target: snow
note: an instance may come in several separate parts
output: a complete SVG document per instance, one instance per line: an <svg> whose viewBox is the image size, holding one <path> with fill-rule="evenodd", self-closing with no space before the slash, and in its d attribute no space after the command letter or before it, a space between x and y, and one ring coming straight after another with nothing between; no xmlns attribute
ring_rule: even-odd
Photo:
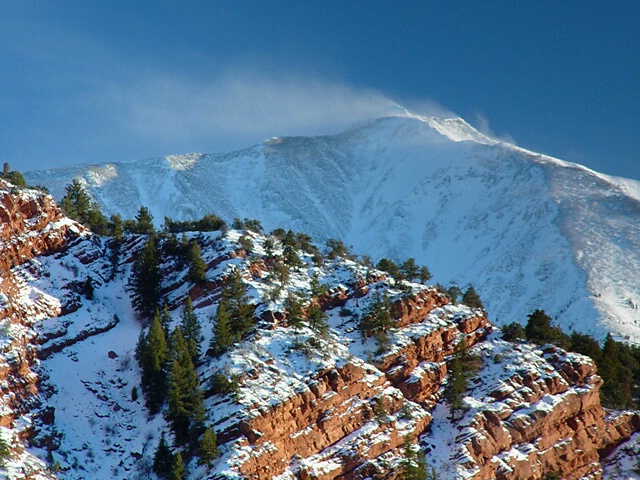
<svg viewBox="0 0 640 480"><path fill-rule="evenodd" d="M485 136L459 118L420 117L397 107L386 117L332 136L306 137L281 136L254 147L221 155L186 154L134 162L30 172L25 175L30 183L47 185L58 199L64 193L64 185L78 175L86 180L89 190L107 214L119 213L133 219L140 205L148 205L158 224L167 216L176 219L194 219L213 212L230 222L234 218L258 218L267 230L280 227L308 233L320 242L328 238L339 238L362 254L403 260L411 256L431 269L436 283L475 286L496 323L524 322L535 308L544 309L566 331L578 330L603 339L608 332L630 342L640 342L640 222L640 184L631 180L608 177L578 165L531 152Z"/></svg>
<svg viewBox="0 0 640 480"><path fill-rule="evenodd" d="M565 331L578 330L603 338L609 330L622 339L640 343L640 226L640 183L602 175L580 166L530 152L480 134L462 120L421 117L406 112L329 137L278 137L255 147L225 155L180 154L136 163L83 167L27 174L29 182L48 185L57 197L71 177L80 175L105 212L133 217L141 204L148 206L159 224L165 215L184 220L213 212L225 218L258 218L267 229L282 227L310 233L318 240L340 238L360 253L402 260L410 256L429 267L438 283L474 284L496 322L524 321L533 308L544 308ZM149 419L141 398L132 401L132 388L138 385L140 373L132 355L142 326L134 317L127 285L131 254L145 239L132 240L113 277L105 240L83 236L67 253L38 258L14 270L21 287L13 301L29 314L26 325L0 325L0 361L8 365L17 361L12 345L37 331L50 352L37 369L43 384L42 400L55 410L55 423L43 429L61 444L53 457L67 479L149 478L148 467L162 431L170 431L161 414ZM398 296L401 286L385 279L369 286L370 294L327 312L330 331L324 338L306 326L294 330L281 325L260 324L259 332L216 360L207 359L197 370L204 386L218 372L243 379L235 395L211 395L206 401L207 420L219 432L258 415L309 389L319 373L352 362L367 371L363 381L372 386L384 384L385 375L373 366L381 352L375 339L362 340L356 324L370 307L376 291ZM464 402L463 418L455 422L441 401L431 413L408 401L414 419L432 415L430 431L419 439L427 451L427 461L445 478L471 478L476 470L463 465L470 457L462 443L480 432L469 422L483 410L526 423L551 411L588 386L533 398L534 391L516 380L528 375L540 382L567 384L539 347L502 342L498 331L472 350L484 364ZM348 291L357 279L366 277L371 270L351 260L329 261L315 268L309 255L300 253L305 266L293 270L285 292L273 296L273 274L251 276L246 269L252 257L234 257L241 235L251 236L257 254L264 253L263 236L232 230L227 232L189 233L185 237L200 241L204 260L212 265L206 279L215 280L239 268L257 313L282 311L287 292L309 292L313 274L333 292ZM293 461L278 479L291 479L302 466L320 475L338 470L337 453L388 441L388 433L373 421L314 456ZM416 338L474 313L463 305L448 305L431 312L423 322L390 331L388 350L395 353ZM253 454L276 448L272 443L249 445L243 437L224 444L212 472L234 478L235 468ZM191 288L185 272L170 262L164 266L173 326L177 324L183 300ZM629 458L637 453L638 438L616 452L605 469L605 478L635 478ZM194 304L203 325L203 345L209 345L216 308L213 292ZM67 283L93 277L96 292L92 301L69 291ZM511 459L525 459L536 446L525 442L497 456L505 467ZM22 468L47 457L45 451L32 447L9 468ZM29 413L0 433L12 439L34 421ZM424 362L411 372L410 383L438 368L440 364ZM205 478L212 473L192 462L187 466L193 478ZM412 432L410 421L392 418L400 432ZM495 392L509 393L509 403L494 399ZM78 310L58 316L73 300ZM568 354L565 361L584 362L579 355ZM386 396L401 395L397 390L386 385ZM291 435L312 435L310 428ZM356 400L343 415L358 407ZM411 285L414 292L428 287ZM20 478L14 469L9 478Z"/></svg>
<svg viewBox="0 0 640 480"><path fill-rule="evenodd" d="M171 431L161 415L149 418L139 387L140 373L133 354L142 326L132 309L128 281L131 271L131 255L144 244L145 237L128 238L115 271L110 261L108 240L85 235L64 252L38 258L13 269L21 290L12 300L28 313L26 325L2 325L0 343L5 364L15 362L14 342L38 332L42 342L41 352L48 351L37 368L42 383L41 404L53 410L55 419L52 425L41 425L29 412L0 434L13 438L33 425L60 444L51 457L43 449L31 446L8 464L8 478L20 478L17 469L54 460L61 470L60 479L122 479L151 478L148 469L161 434ZM217 359L206 357L197 370L203 386L208 386L212 376L219 372L242 379L235 395L211 395L204 401L208 421L219 433L257 416L312 388L318 374L351 363L366 372L361 382L388 398L402 398L400 391L386 383L386 376L373 365L383 355L374 339L362 340L357 323L383 291L394 301L408 286L414 294L431 287L383 279L369 285L369 293L362 298L348 298L343 307L327 310L330 332L324 337L305 325L296 329L263 321L254 334ZM430 411L405 399L403 410L385 416L385 422L370 421L338 442L305 459L293 459L279 479L292 479L302 466L310 473L328 474L341 468L336 458L356 450L364 453L376 443L388 443L390 432L384 425L392 423L401 437L413 431L418 420L432 418L430 431L419 439L427 452L427 462L444 478L472 478L475 469L463 466L470 457L463 443L480 432L469 423L478 412L491 411L504 418L531 420L562 404L576 389L557 395L545 394L533 400L531 389L513 380L527 375L544 384L567 384L550 362L552 354L530 345L506 343L497 331L472 349L483 365L464 401L467 410L460 421L452 422L447 406L440 402ZM304 266L293 270L284 292L276 299L268 299L274 281L266 271L252 277L247 268L264 250L264 236L232 230L226 232L186 233L187 239L198 239L204 260L211 265L206 278L215 281L239 268L257 317L267 310L281 311L287 292L309 292L313 275L334 294L351 291L357 280L381 273L348 259L326 260L321 267L312 265L311 255L298 251ZM389 331L388 353L401 349L417 338L478 313L463 305L445 305L430 312L422 322ZM276 448L271 442L250 445L243 436L225 443L211 470L189 461L190 478L199 479L218 474L234 478L237 466L253 455ZM186 280L186 269L169 260L162 265L173 327L179 323L183 300L192 286ZM211 338L216 306L211 293L193 303L202 324L205 349ZM69 284L92 277L95 290L91 300L71 290ZM522 443L499 455L506 466L511 457L524 457L534 446ZM340 405L340 415L349 416L370 399L355 397ZM439 363L423 362L413 370L409 383L440 367ZM245 257L236 255L242 235L251 236L255 253ZM578 354L566 354L561 361L581 363L586 360ZM500 402L491 395L497 391L510 394L509 402ZM290 436L315 435L311 426ZM379 462L397 462L397 456L388 455ZM132 400L132 388L138 387L139 399ZM321 399L327 401L335 392L325 392ZM72 303L75 310L59 316ZM281 253L282 247L277 241L274 250Z"/></svg>

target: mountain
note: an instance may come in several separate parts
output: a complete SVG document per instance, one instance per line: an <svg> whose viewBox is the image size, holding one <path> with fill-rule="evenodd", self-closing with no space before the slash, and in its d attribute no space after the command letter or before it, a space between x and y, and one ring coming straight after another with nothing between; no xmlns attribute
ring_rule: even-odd
<svg viewBox="0 0 640 480"><path fill-rule="evenodd" d="M181 455L185 479L274 478L281 480L310 479L419 478L422 462L434 478L446 479L593 478L631 478L640 424L640 412L603 410L599 395L602 382L590 358L549 345L506 342L481 309L454 303L435 287L400 280L347 256L316 249L304 236L263 234L260 228L186 232L179 237L126 234L121 240L96 236L62 214L51 196L0 182L1 251L0 366L0 477L11 479L166 479ZM169 350L159 365L168 387L155 415L146 406L157 392L145 384L145 359L149 353L154 323L140 316L140 286L153 282L152 276L137 273L150 250L157 256L159 305L166 305L154 332L168 340ZM191 338L201 351L185 363L177 326L187 334L188 298L202 331ZM232 328L240 326L240 310L251 320L231 342L223 343L220 309L223 302L232 316ZM187 420L190 436L180 435L184 425L172 417L175 406L201 405ZM205 458L201 428L215 431L217 454ZM170 467L158 469L158 450L165 438ZM185 398L181 379L192 378L197 395ZM194 264L204 267L195 276Z"/></svg>
<svg viewBox="0 0 640 480"><path fill-rule="evenodd" d="M581 166L528 151L484 136L459 118L420 117L406 112L357 126L338 135L311 137L277 137L251 148L220 155L188 154L127 163L110 163L28 172L24 175L31 184L46 185L58 200L71 180L79 177L106 214L120 213L124 218L133 218L141 204L148 207L159 225L166 216L176 219L194 219L213 212L229 221L234 218L259 218L267 229L282 227L308 233L320 242L335 237L377 261L383 256L401 261L411 256L429 267L437 283L476 286L492 317L499 325L515 321L523 324L534 309L544 309L566 331L578 330L603 340L607 333L637 343L640 337L640 182L600 174Z"/></svg>

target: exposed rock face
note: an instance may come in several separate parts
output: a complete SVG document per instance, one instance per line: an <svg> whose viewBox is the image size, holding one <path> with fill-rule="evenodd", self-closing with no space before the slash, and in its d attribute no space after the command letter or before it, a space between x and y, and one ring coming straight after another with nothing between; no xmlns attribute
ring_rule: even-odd
<svg viewBox="0 0 640 480"><path fill-rule="evenodd" d="M322 372L308 382L308 387L271 408L258 408L236 428L234 438L240 438L243 454L237 459L238 471L247 478L267 478L282 474L284 478L322 479L375 477L394 478L399 474L405 436L415 439L425 432L432 419L430 412L438 401L443 383L447 377L447 361L462 340L480 357L481 376L489 376L490 381L479 378L471 394L483 404L452 424L461 431L455 440L457 469L451 478L495 479L512 480L525 478L538 479L555 472L567 479L600 478L602 470L600 460L603 452L625 440L640 427L640 415L630 413L607 420L599 399L600 380L590 359L552 347L540 351L531 346L509 344L496 339L485 342L493 328L482 311L468 311L465 315L447 306L448 300L435 290L424 290L415 296L396 302L393 306L403 339L388 353L376 357L371 365L350 362L341 367ZM504 363L503 371L491 378L488 362ZM376 406L382 397L386 408L384 421L376 413ZM353 298L348 292L342 292L340 297Z"/></svg>
<svg viewBox="0 0 640 480"><path fill-rule="evenodd" d="M50 195L41 194L31 190L19 190L7 182L0 180L0 271L5 273L12 267L19 265L38 255L49 253L60 249L67 243L70 235L78 235L86 229L75 223L66 219Z"/></svg>
<svg viewBox="0 0 640 480"><path fill-rule="evenodd" d="M339 478L363 478L373 475L382 475L386 478L393 478L399 473L398 462L407 437L415 441L432 421L428 409L435 403L436 393L445 377L446 369L445 357L451 355L463 337L470 347L492 329L484 314L470 311L465 315L453 314L454 309L446 310L438 309L448 303L448 299L433 288L393 303L396 324L402 327L401 342L388 353L377 357L372 365L354 359L341 366L322 371L309 381L306 388L274 406L249 408L249 417L233 429L244 453L237 459L239 472L248 478L268 478L289 471L298 478L328 479ZM359 285L353 290L340 290L324 297L323 305L340 306L348 299L358 298L352 292L361 291L365 285ZM426 364L434 366L428 374ZM437 308L437 314L429 316Z"/></svg>
<svg viewBox="0 0 640 480"><path fill-rule="evenodd" d="M415 436L423 431L430 418L427 412L406 403L406 399L395 389L390 387L384 376L374 369L360 363L348 363L342 367L323 372L311 382L309 388L285 402L242 423L240 430L252 452L242 464L241 472L249 478L266 478L274 474L282 473L294 456L305 458L315 456L314 461L300 467L297 473L300 478L330 479L339 476L354 478L352 472L366 461L372 459L401 445L404 439L399 432ZM412 421L398 429L402 408L411 409ZM344 441L349 436L349 441L343 448L325 449ZM325 469L318 466L325 463Z"/></svg>
<svg viewBox="0 0 640 480"><path fill-rule="evenodd" d="M36 387L37 375L31 371L31 364L36 356L36 350L33 345L35 333L30 327L35 320L44 316L54 316L60 313L60 305L37 292L30 292L22 276L30 274L29 269L17 270L13 268L27 263L38 255L52 253L65 247L71 239L86 231L83 227L63 216L52 197L32 190L21 190L0 179L0 321L5 332L11 330L10 342L3 344L0 354L0 388L3 413L0 417L0 425L10 425L16 417L33 404ZM27 301L23 299L24 295L32 297Z"/></svg>
<svg viewBox="0 0 640 480"><path fill-rule="evenodd" d="M502 349L500 341L494 340L477 348L485 365L471 393L477 406L456 423L462 428L456 439L456 456L459 460L458 475L462 478L510 480L521 479L541 479L550 474L559 474L563 479L600 478L602 473L601 455L630 437L633 432L638 430L639 415L629 413L607 420L599 399L599 389L602 381L596 374L596 367L589 358L550 347L540 351L526 345L509 345Z"/></svg>
<svg viewBox="0 0 640 480"><path fill-rule="evenodd" d="M199 369L201 384L207 392L207 421L215 428L223 454L215 468L253 479L328 479L400 478L406 445L420 442L429 457L447 447L441 478L494 479L541 479L552 472L568 479L601 477L601 457L640 428L640 414L628 413L607 417L599 402L600 379L590 359L551 347L540 348L501 341L483 311L450 304L448 298L436 289L418 285L401 285L379 273L369 274L364 267L343 262L317 269L329 292L312 300L330 315L331 335L308 327L287 327L286 314L276 302L265 300L273 289L273 268L256 253L247 256L233 244L238 232L201 234L198 239L210 271L204 285L185 285L186 267L170 260L164 266L168 277L162 288L163 299L175 311L189 294L197 311L212 314L231 266L240 269L244 282L251 285L257 328L221 358L204 357ZM62 216L50 197L21 192L10 193L8 186L3 195L0 252L9 252L0 261L3 324L12 329L11 341L2 344L0 370L3 414L0 425L9 425L32 404L37 377L30 369L38 344L41 359L111 329L117 333L123 323L103 304L83 305L76 292L58 289L59 299L38 290L34 278L46 278L43 265L59 256L38 260L32 255L64 249L70 237L84 234L82 228ZM121 245L120 265L110 264L110 243L93 237L70 245L56 281L71 285L81 271L93 278L97 290L106 286L117 268L129 269L133 254L143 246L145 237L132 236ZM452 417L440 396L450 377L448 363L463 342L475 358L475 370L464 401L465 409ZM386 339L361 338L357 322L380 295L392 292L391 314L394 324ZM111 399L107 380L83 385L109 406L109 416L135 407L128 398ZM237 374L238 388L234 395L215 394L211 379L216 373ZM298 290L310 290L311 263L308 268L291 269ZM127 475L152 454L140 447L127 459ZM128 353L115 344L103 358L114 363L121 358L124 372ZM45 408L40 423L55 427L65 422ZM60 319L43 320L38 340L32 327L37 319L60 315ZM444 425L452 435L448 444L436 435ZM129 434L133 440L138 417L132 416ZM126 391L131 384L117 380L119 388ZM118 456L127 450L118 443ZM255 237L257 253L262 239ZM129 324L127 334L137 333Z"/></svg>

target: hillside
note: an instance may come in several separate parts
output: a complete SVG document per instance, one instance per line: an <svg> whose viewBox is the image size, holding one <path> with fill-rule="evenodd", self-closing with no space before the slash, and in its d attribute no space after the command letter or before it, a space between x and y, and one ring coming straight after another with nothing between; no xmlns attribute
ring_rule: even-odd
<svg viewBox="0 0 640 480"><path fill-rule="evenodd" d="M177 155L137 162L85 166L25 173L29 183L47 185L58 200L73 177L81 177L106 214L118 213L132 219L141 204L149 207L159 225L166 216L176 219L194 219L212 211L229 222L234 218L259 218L267 230L283 227L308 233L320 242L335 237L376 260L386 256L400 261L410 257L428 266L439 284L474 285L486 300L488 310L496 323L526 322L526 315L538 307L544 309L567 331L578 330L603 339L608 332L632 342L640 342L640 280L639 184L635 181L608 177L582 167L500 143L478 133L461 119L423 118L408 113L364 124L334 136L274 138L252 148L219 155Z"/></svg>
<svg viewBox="0 0 640 480"><path fill-rule="evenodd" d="M640 429L640 415L633 412L604 412L597 395L601 382L590 359L549 345L541 347L505 342L482 310L453 303L434 287L399 280L347 256L316 251L306 237L287 234L267 235L247 229L184 233L183 238L164 236L157 243L161 276L159 305L167 304L166 332L174 331L183 321L187 296L202 330L196 373L203 400L202 424L216 432L218 456L209 462L199 462L203 451L177 436L168 398L155 416L145 407L140 368L136 359L141 332L148 336L149 330L134 308L136 297L132 273L150 239L145 235L126 235L121 242L94 236L61 215L50 196L4 187L3 210L15 221L5 223L6 247L28 239L29 248L1 271L6 294L2 354L5 359L2 438L10 439L11 453L2 474L9 478L66 479L149 479L162 433L174 454L182 452L186 478L310 478L317 479L394 478L405 471L408 459L423 460L438 478L502 479L539 478L558 473L564 478L601 478L604 469L601 457ZM244 291L251 322L239 338L216 353L210 343L222 341L213 332L222 298L231 299L231 291ZM472 374L454 411L446 391L455 380L455 364L463 358ZM615 471L629 472L636 445L624 443L616 452ZM185 252L197 243L206 268L196 281ZM289 299L300 297L302 310L297 314ZM389 324L370 323L387 311ZM311 315L315 307L327 317ZM171 377L170 361L162 368ZM24 362L14 369L15 358Z"/></svg>

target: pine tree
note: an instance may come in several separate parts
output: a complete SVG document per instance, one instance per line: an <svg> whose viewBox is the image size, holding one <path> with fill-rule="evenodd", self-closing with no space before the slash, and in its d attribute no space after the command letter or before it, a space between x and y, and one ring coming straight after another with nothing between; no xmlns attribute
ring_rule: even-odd
<svg viewBox="0 0 640 480"><path fill-rule="evenodd" d="M308 313L308 320L310 327L322 336L325 336L329 330L329 326L327 322L328 317L315 303L310 306Z"/></svg>
<svg viewBox="0 0 640 480"><path fill-rule="evenodd" d="M65 194L60 201L60 207L67 216L75 220L82 222L86 219L86 215L91 205L91 197L88 195L79 179L73 179L72 182L65 187Z"/></svg>
<svg viewBox="0 0 640 480"><path fill-rule="evenodd" d="M633 382L633 374L629 367L632 361L624 362L621 360L624 356L621 351L621 347L609 333L602 349L601 360L598 365L598 373L605 380L600 391L603 405L613 408L619 409L632 408L635 406L633 401L631 389Z"/></svg>
<svg viewBox="0 0 640 480"><path fill-rule="evenodd" d="M375 298L368 311L360 321L358 327L364 340L372 335L381 340L385 339L388 329L394 325L390 315L391 306L388 296L381 297L377 292Z"/></svg>
<svg viewBox="0 0 640 480"><path fill-rule="evenodd" d="M134 294L133 303L134 307L143 318L151 318L155 311L158 309L161 297L160 293L161 275L159 263L159 254L156 247L156 241L154 236L150 236L133 266L133 276L132 281L135 293Z"/></svg>
<svg viewBox="0 0 640 480"><path fill-rule="evenodd" d="M194 313L191 298L187 295L185 302L184 309L181 318L181 327L187 346L188 351L194 365L198 364L201 351L201 344L202 338L201 327L197 317Z"/></svg>
<svg viewBox="0 0 640 480"><path fill-rule="evenodd" d="M463 397L468 388L468 382L470 377L474 370L472 363L474 359L470 354L465 341L463 339L457 346L456 351L447 365L449 378L443 392L443 397L449 404L452 418L463 409Z"/></svg>
<svg viewBox="0 0 640 480"><path fill-rule="evenodd" d="M279 282L282 288L283 288L289 280L290 276L290 269L286 262L279 257L274 264L273 268L275 277Z"/></svg>
<svg viewBox="0 0 640 480"><path fill-rule="evenodd" d="M473 286L469 286L462 296L462 303L473 309L484 309L484 306L479 296L475 290Z"/></svg>
<svg viewBox="0 0 640 480"><path fill-rule="evenodd" d="M427 480L428 474L425 457L419 446L415 449L410 437L406 435L403 445L403 457L401 462L402 472L400 478L403 480Z"/></svg>
<svg viewBox="0 0 640 480"><path fill-rule="evenodd" d="M328 288L326 284L320 283L317 273L314 273L310 281L311 295L313 297L320 297L328 293Z"/></svg>
<svg viewBox="0 0 640 480"><path fill-rule="evenodd" d="M182 480L186 477L186 473L181 453L178 451L173 458L173 463L167 480Z"/></svg>
<svg viewBox="0 0 640 480"><path fill-rule="evenodd" d="M222 296L226 299L229 314L232 320L231 327L231 333L240 340L253 325L253 307L248 303L247 288L238 269L234 269L228 277L222 292Z"/></svg>
<svg viewBox="0 0 640 480"><path fill-rule="evenodd" d="M174 459L171 450L166 442L165 436L163 431L158 445L154 454L152 469L160 478L167 478L172 468Z"/></svg>
<svg viewBox="0 0 640 480"><path fill-rule="evenodd" d="M388 273L392 277L400 280L403 276L399 268L395 262L386 258L382 258L375 267Z"/></svg>
<svg viewBox="0 0 640 480"><path fill-rule="evenodd" d="M74 179L70 184L65 187L65 194L60 202L60 207L67 216L83 224L89 228L94 232L103 235L108 234L108 221L101 212L99 206L92 200L79 179Z"/></svg>
<svg viewBox="0 0 640 480"><path fill-rule="evenodd" d="M164 368L167 352L167 345L165 335L160 323L158 315L155 315L152 321L146 336L140 337L136 351L136 356L142 371L141 385L145 396L146 404L152 414L157 413L164 402L166 391L166 386Z"/></svg>
<svg viewBox="0 0 640 480"><path fill-rule="evenodd" d="M421 283L424 284L432 278L431 272L429 271L428 267L424 266L421 266L419 272L419 278Z"/></svg>
<svg viewBox="0 0 640 480"><path fill-rule="evenodd" d="M115 214L110 217L109 225L110 235L118 242L122 240L124 232L123 220L120 214Z"/></svg>
<svg viewBox="0 0 640 480"><path fill-rule="evenodd" d="M189 269L188 276L189 280L196 284L200 284L204 283L206 279L207 265L201 257L201 250L197 241L193 241L190 246L188 252Z"/></svg>
<svg viewBox="0 0 640 480"><path fill-rule="evenodd" d="M326 241L326 245L329 251L327 255L329 259L334 259L338 257L348 258L349 254L349 251L342 241L335 239L330 238Z"/></svg>
<svg viewBox="0 0 640 480"><path fill-rule="evenodd" d="M201 465L209 465L219 454L217 446L217 439L214 430L210 428L206 428L200 440L199 445L199 449L200 453L198 463Z"/></svg>
<svg viewBox="0 0 640 480"><path fill-rule="evenodd" d="M148 208L141 205L135 218L135 231L134 233L151 235L155 235L155 228L153 224L153 217Z"/></svg>
<svg viewBox="0 0 640 480"><path fill-rule="evenodd" d="M294 268L301 267L303 264L298 255L294 247L290 245L286 245L283 249L282 257L285 264L289 266Z"/></svg>
<svg viewBox="0 0 640 480"><path fill-rule="evenodd" d="M286 313L287 322L289 326L298 329L301 325L303 321L303 307L302 302L300 298L293 294L289 293L285 300L284 305Z"/></svg>
<svg viewBox="0 0 640 480"><path fill-rule="evenodd" d="M231 328L231 318L228 312L227 299L222 298L218 305L215 322L213 329L213 336L210 347L214 356L219 356L226 352L234 342L234 337Z"/></svg>
<svg viewBox="0 0 640 480"><path fill-rule="evenodd" d="M457 304L458 300L462 293L459 287L455 285L451 285L450 287L445 290L446 293L450 299L452 304Z"/></svg>
<svg viewBox="0 0 640 480"><path fill-rule="evenodd" d="M502 338L507 341L512 342L516 342L519 340L526 340L526 335L525 330L523 326L516 322L513 322L502 327L502 331L503 333Z"/></svg>
<svg viewBox="0 0 640 480"><path fill-rule="evenodd" d="M10 456L10 449L8 444L4 439L0 438L0 467L4 467L6 459Z"/></svg>
<svg viewBox="0 0 640 480"><path fill-rule="evenodd" d="M401 271L408 280L411 281L419 275L419 268L416 263L414 258L408 258L401 266Z"/></svg>
<svg viewBox="0 0 640 480"><path fill-rule="evenodd" d="M200 387L198 378L185 341L180 328L176 328L171 335L171 350L169 356L170 363L167 396L167 406L166 417L172 424L177 441L184 443L188 439L191 432L195 430L199 430L204 419L203 395Z"/></svg>
<svg viewBox="0 0 640 480"><path fill-rule="evenodd" d="M525 330L526 335L528 340L538 344L553 343L558 345L566 349L570 347L571 342L569 337L562 332L560 328L556 327L551 324L551 318L542 310L536 309L533 313L528 315L528 321Z"/></svg>
<svg viewBox="0 0 640 480"><path fill-rule="evenodd" d="M263 247L265 252L265 256L269 258L273 257L274 253L275 244L272 238L267 238L263 243Z"/></svg>
<svg viewBox="0 0 640 480"><path fill-rule="evenodd" d="M163 306L161 313L156 310L156 315L158 315L160 320L161 325L166 337L168 338L171 330L171 323L172 319L166 302Z"/></svg>

